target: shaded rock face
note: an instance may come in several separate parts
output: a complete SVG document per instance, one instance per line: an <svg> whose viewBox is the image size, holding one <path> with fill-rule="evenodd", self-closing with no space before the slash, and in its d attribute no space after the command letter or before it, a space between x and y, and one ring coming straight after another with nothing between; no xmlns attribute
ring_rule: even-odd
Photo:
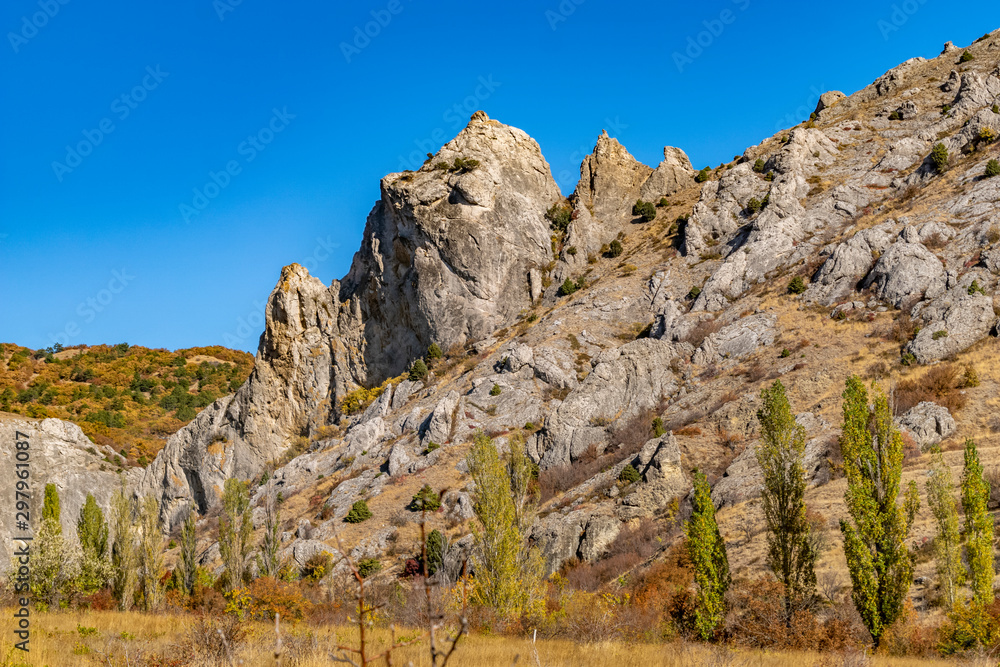
<svg viewBox="0 0 1000 667"><path fill-rule="evenodd" d="M922 402L912 408L897 420L897 425L912 434L917 442L921 447L938 443L953 434L956 430L957 426L948 409L933 402Z"/></svg>
<svg viewBox="0 0 1000 667"><path fill-rule="evenodd" d="M476 112L468 126L417 172L390 174L381 181L382 196L368 217L363 243L342 286L340 299L359 309L364 333L364 359L370 384L399 373L436 342L442 349L480 339L512 321L532 300L529 272L547 264L551 255L547 209L562 197L536 142L519 130L489 119L484 112ZM474 169L453 169L455 159L480 161ZM438 162L453 166L448 169L435 168Z"/></svg>
<svg viewBox="0 0 1000 667"><path fill-rule="evenodd" d="M681 465L681 453L675 437L671 433L647 442L640 451L633 463L643 479L634 491L623 498L617 512L618 518L624 521L637 518L652 517L669 505L674 499L685 496L690 489L690 484Z"/></svg>
<svg viewBox="0 0 1000 667"><path fill-rule="evenodd" d="M62 535L75 542L77 520L88 493L93 494L96 501L107 517L111 496L120 484L119 478L104 461L105 456L117 460L117 455L109 448L96 445L75 424L52 418L39 421L24 419L0 420L0 454L6 464L0 471L0 479L8 499L0 516L0 574L9 568L14 537L36 535L40 528L45 484L53 483L60 495ZM19 478L14 475L17 451L27 451L30 532L16 528L14 495ZM27 450L16 448L17 441L29 443Z"/></svg>

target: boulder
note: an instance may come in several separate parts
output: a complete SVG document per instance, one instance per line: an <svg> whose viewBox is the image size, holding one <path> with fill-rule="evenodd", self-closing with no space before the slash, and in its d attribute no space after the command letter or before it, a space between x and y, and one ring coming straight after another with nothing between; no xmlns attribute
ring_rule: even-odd
<svg viewBox="0 0 1000 667"><path fill-rule="evenodd" d="M405 446L401 443L396 443L391 449L387 464L388 474L392 477L396 477L409 471L410 459L407 454Z"/></svg>
<svg viewBox="0 0 1000 667"><path fill-rule="evenodd" d="M839 91L829 91L820 95L814 112L818 115L823 111L831 107L841 100L846 97L845 94Z"/></svg>
<svg viewBox="0 0 1000 667"><path fill-rule="evenodd" d="M920 316L927 323L920 330L915 338L907 344L905 351L913 354L919 363L926 364L963 351L988 335L997 319L993 309L993 298L980 294L968 294L967 290L960 287L942 296L920 310Z"/></svg>
<svg viewBox="0 0 1000 667"><path fill-rule="evenodd" d="M688 157L682 149L668 146L664 148L664 159L650 175L642 185L639 192L639 198L656 204L664 195L668 197L681 189L690 185L695 175L695 172Z"/></svg>
<svg viewBox="0 0 1000 667"><path fill-rule="evenodd" d="M432 441L441 446L449 442L454 416L458 407L460 396L454 389L439 401L432 412L426 427L421 437L422 445Z"/></svg>
<svg viewBox="0 0 1000 667"><path fill-rule="evenodd" d="M740 359L750 355L762 346L770 346L774 343L776 316L762 313L744 317L724 327L719 331L708 336L694 355L692 362L701 365L716 363L724 359Z"/></svg>
<svg viewBox="0 0 1000 667"><path fill-rule="evenodd" d="M938 443L953 434L957 428L956 424L948 409L933 402L921 402L897 419L897 425L912 434L914 438L921 447Z"/></svg>
<svg viewBox="0 0 1000 667"><path fill-rule="evenodd" d="M919 242L912 243L902 241L892 244L879 259L871 271L862 283L862 288L874 287L876 295L880 300L886 301L898 308L913 304L925 298L932 298L943 293L946 285L946 278L944 268L940 260Z"/></svg>

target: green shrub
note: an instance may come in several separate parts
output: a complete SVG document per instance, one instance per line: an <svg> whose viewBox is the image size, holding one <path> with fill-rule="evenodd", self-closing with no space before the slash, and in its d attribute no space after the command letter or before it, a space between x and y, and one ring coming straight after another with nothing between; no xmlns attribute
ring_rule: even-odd
<svg viewBox="0 0 1000 667"><path fill-rule="evenodd" d="M428 374L428 369L423 359L417 359L412 365L409 371L408 379L412 381L420 381L425 379Z"/></svg>
<svg viewBox="0 0 1000 667"><path fill-rule="evenodd" d="M621 471L619 475L619 480L628 484L639 482L642 478L640 474L630 462Z"/></svg>
<svg viewBox="0 0 1000 667"><path fill-rule="evenodd" d="M763 173L766 164L763 158L757 158L754 163L752 170L757 173Z"/></svg>
<svg viewBox="0 0 1000 667"><path fill-rule="evenodd" d="M428 485L425 484L416 494L414 494L408 507L413 511L435 511L439 509L441 504L439 495Z"/></svg>
<svg viewBox="0 0 1000 667"><path fill-rule="evenodd" d="M422 453L425 455L429 454L434 451L440 448L439 444L433 441L429 441Z"/></svg>
<svg viewBox="0 0 1000 667"><path fill-rule="evenodd" d="M577 248L575 246L571 246L567 248L566 253L571 256L575 256L578 252Z"/></svg>
<svg viewBox="0 0 1000 667"><path fill-rule="evenodd" d="M693 286L685 297L689 300L696 300L701 293L701 288L697 286Z"/></svg>
<svg viewBox="0 0 1000 667"><path fill-rule="evenodd" d="M427 571L427 575L434 575L442 565L445 551L446 543L445 536L437 529L435 529L428 535L425 548Z"/></svg>
<svg viewBox="0 0 1000 667"><path fill-rule="evenodd" d="M940 339L948 337L948 332L945 330L937 330L932 335L932 339L936 341Z"/></svg>
<svg viewBox="0 0 1000 667"><path fill-rule="evenodd" d="M772 171L768 171L765 175L765 181L772 182L774 179L774 172Z"/></svg>
<svg viewBox="0 0 1000 667"><path fill-rule="evenodd" d="M669 206L669 202L667 196L666 198L665 196L660 198L659 202L657 204L658 207L665 207Z"/></svg>
<svg viewBox="0 0 1000 667"><path fill-rule="evenodd" d="M974 279L970 285L968 289L968 295L980 294L985 295L986 293L984 289L980 285L977 280Z"/></svg>
<svg viewBox="0 0 1000 667"><path fill-rule="evenodd" d="M456 157L452 165L447 169L452 172L465 173L473 170L479 166L480 162L474 159L467 159L459 157Z"/></svg>
<svg viewBox="0 0 1000 667"><path fill-rule="evenodd" d="M711 176L711 167L705 167L695 175L695 183L702 183L708 180Z"/></svg>
<svg viewBox="0 0 1000 667"><path fill-rule="evenodd" d="M891 121L899 121L903 119L902 116L898 110L894 110L896 111L891 112L888 118Z"/></svg>
<svg viewBox="0 0 1000 667"><path fill-rule="evenodd" d="M994 104L991 109L994 114L1000 114L1000 105L996 104Z"/></svg>
<svg viewBox="0 0 1000 667"><path fill-rule="evenodd" d="M803 278L799 276L795 276L789 283L787 289L788 293L798 295L806 291L807 287Z"/></svg>
<svg viewBox="0 0 1000 667"><path fill-rule="evenodd" d="M491 397L492 396L497 396L501 394L502 393L502 389L501 388L498 384L494 384L489 393Z"/></svg>
<svg viewBox="0 0 1000 667"><path fill-rule="evenodd" d="M562 203L552 204L546 213L546 218L550 221L550 225L553 230L561 233L565 233L572 218L572 209L568 204Z"/></svg>
<svg viewBox="0 0 1000 667"><path fill-rule="evenodd" d="M949 104L944 104L942 107L941 111L941 115L946 115L951 109L951 105Z"/></svg>
<svg viewBox="0 0 1000 667"><path fill-rule="evenodd" d="M656 208L653 203L644 201L640 198L634 205L632 211L633 214L641 217L644 222L652 221L656 216Z"/></svg>
<svg viewBox="0 0 1000 667"><path fill-rule="evenodd" d="M352 505L351 509L344 519L345 522L354 524L362 522L372 517L372 514L365 500L359 500Z"/></svg>
<svg viewBox="0 0 1000 667"><path fill-rule="evenodd" d="M188 405L184 405L177 409L175 415L177 419L184 421L188 421L193 419L197 414L193 407Z"/></svg>
<svg viewBox="0 0 1000 667"><path fill-rule="evenodd" d="M566 296L575 293L578 289L576 282L569 278L567 278L564 282L559 288L558 292L560 296Z"/></svg>
<svg viewBox="0 0 1000 667"><path fill-rule="evenodd" d="M959 62L963 63L971 61L975 59L973 55L967 50L961 55Z"/></svg>
<svg viewBox="0 0 1000 667"><path fill-rule="evenodd" d="M931 155L931 160L935 167L937 173L942 174L947 170L949 159L949 154L943 143L939 143L934 146Z"/></svg>
<svg viewBox="0 0 1000 667"><path fill-rule="evenodd" d="M987 164L984 172L984 176L988 178L1000 175L1000 162L996 159L991 159Z"/></svg>
<svg viewBox="0 0 1000 667"><path fill-rule="evenodd" d="M378 558L370 557L360 559L357 564L357 569L359 576L363 579L365 579L372 575L377 573L382 569L382 565Z"/></svg>
<svg viewBox="0 0 1000 667"><path fill-rule="evenodd" d="M661 417L655 417L652 422L652 431L655 438L658 438L664 435L666 431Z"/></svg>
<svg viewBox="0 0 1000 667"><path fill-rule="evenodd" d="M437 343L432 343L429 347L427 353L427 358L434 360L443 358L443 353L440 347Z"/></svg>
<svg viewBox="0 0 1000 667"><path fill-rule="evenodd" d="M780 354L780 358L787 358L791 355L791 351L787 348L783 348Z"/></svg>
<svg viewBox="0 0 1000 667"><path fill-rule="evenodd" d="M748 215L752 215L757 213L761 210L762 206L761 201L755 197L751 197L748 202L745 210Z"/></svg>
<svg viewBox="0 0 1000 667"><path fill-rule="evenodd" d="M991 128L987 127L982 127L978 135L977 140L980 143L991 144L996 140L997 136L995 132Z"/></svg>
<svg viewBox="0 0 1000 667"><path fill-rule="evenodd" d="M616 258L622 254L623 250L623 246L619 240L615 239L610 243L608 252L607 253L610 258Z"/></svg>

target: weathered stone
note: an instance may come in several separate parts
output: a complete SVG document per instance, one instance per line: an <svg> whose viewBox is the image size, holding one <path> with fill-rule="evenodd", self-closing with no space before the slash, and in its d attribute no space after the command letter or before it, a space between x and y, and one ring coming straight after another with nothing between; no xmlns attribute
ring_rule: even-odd
<svg viewBox="0 0 1000 667"><path fill-rule="evenodd" d="M776 316L762 313L742 318L707 337L692 359L694 364L705 365L727 359L739 359L750 355L762 346L770 346L774 341Z"/></svg>
<svg viewBox="0 0 1000 667"><path fill-rule="evenodd" d="M920 315L927 324L921 328L916 337L906 345L906 351L913 354L917 361L924 364L950 356L966 349L988 335L996 319L993 308L993 299L981 294L969 294L967 290L960 287L933 301L927 307L920 309Z"/></svg>
<svg viewBox="0 0 1000 667"><path fill-rule="evenodd" d="M621 522L612 516L592 515L588 521L579 548L580 557L586 561L593 561L600 557L614 541L621 529Z"/></svg>
<svg viewBox="0 0 1000 667"><path fill-rule="evenodd" d="M956 430L956 424L948 409L933 402L921 402L896 420L898 425L912 434L920 446L925 446L938 443L953 434Z"/></svg>
<svg viewBox="0 0 1000 667"><path fill-rule="evenodd" d="M940 260L920 243L910 243L903 241L893 244L879 259L861 285L866 288L873 286L879 299L889 302L898 307L911 306L920 300L937 296L945 291L945 272Z"/></svg>

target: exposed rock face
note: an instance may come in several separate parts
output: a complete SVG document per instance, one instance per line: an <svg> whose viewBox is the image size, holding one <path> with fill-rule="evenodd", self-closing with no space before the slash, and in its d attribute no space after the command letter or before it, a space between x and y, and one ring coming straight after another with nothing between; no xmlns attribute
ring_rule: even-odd
<svg viewBox="0 0 1000 667"><path fill-rule="evenodd" d="M898 425L912 434L920 446L935 444L950 436L957 429L956 424L948 409L932 402L922 402L911 409L897 420Z"/></svg>
<svg viewBox="0 0 1000 667"><path fill-rule="evenodd" d="M689 184L695 175L695 171L692 166L688 157L681 149L669 146L664 148L664 159L643 184L638 195L644 200L656 202L662 197L671 195Z"/></svg>
<svg viewBox="0 0 1000 667"><path fill-rule="evenodd" d="M382 180L382 196L368 217L363 243L342 286L340 299L359 309L364 331L364 357L369 383L400 373L435 342L443 349L483 338L510 321L532 301L529 271L549 263L551 255L548 222L543 215L561 196L536 142L519 130L489 119L484 112L477 112L465 129L416 172L391 174ZM478 160L480 165L470 169L436 168L439 163L453 166L455 159Z"/></svg>
<svg viewBox="0 0 1000 667"><path fill-rule="evenodd" d="M920 311L921 316L927 323L918 333L915 339L907 344L906 351L912 353L920 363L926 364L961 352L988 335L996 320L993 308L993 299L982 294L969 294L967 290L960 287L933 301L925 308Z"/></svg>
<svg viewBox="0 0 1000 667"><path fill-rule="evenodd" d="M14 537L37 535L40 528L45 485L51 483L55 485L60 497L61 511L60 518L64 536L71 540L76 540L76 524L87 494L92 494L100 507L107 514L112 493L119 487L121 481L104 459L117 460L117 454L108 448L98 446L86 437L78 425L56 419L45 419L41 421L15 418L0 421L0 454L5 462L0 477L9 500L4 503L5 510L0 517L0 574L9 568ZM16 529L14 494L19 478L15 476L16 464L22 460L16 458L17 452L27 452L30 531ZM28 442L28 449L17 449L17 441Z"/></svg>
<svg viewBox="0 0 1000 667"><path fill-rule="evenodd" d="M719 331L709 336L695 353L692 360L695 364L704 365L717 362L723 359L737 359L745 357L756 351L759 347L773 345L774 339L775 315L759 314L745 317L723 328Z"/></svg>
<svg viewBox="0 0 1000 667"><path fill-rule="evenodd" d="M820 95L815 111L817 115L835 104L845 97L845 94L839 91L829 91Z"/></svg>
<svg viewBox="0 0 1000 667"><path fill-rule="evenodd" d="M849 295L874 265L876 261L891 243L891 223L884 223L875 227L863 230L834 248L814 278L809 289L809 296L828 305Z"/></svg>
<svg viewBox="0 0 1000 667"><path fill-rule="evenodd" d="M944 292L946 281L945 271L939 259L919 242L908 243L904 241L893 244L879 259L870 273L862 283L863 287L874 286L878 298L899 307L910 305L923 298L932 298Z"/></svg>
<svg viewBox="0 0 1000 667"><path fill-rule="evenodd" d="M634 492L622 498L617 517L623 520L645 517L651 517L668 506L672 500L685 496L691 488L681 465L681 453L675 437L671 433L647 442L640 451L633 464L643 477L643 482L639 484Z"/></svg>

